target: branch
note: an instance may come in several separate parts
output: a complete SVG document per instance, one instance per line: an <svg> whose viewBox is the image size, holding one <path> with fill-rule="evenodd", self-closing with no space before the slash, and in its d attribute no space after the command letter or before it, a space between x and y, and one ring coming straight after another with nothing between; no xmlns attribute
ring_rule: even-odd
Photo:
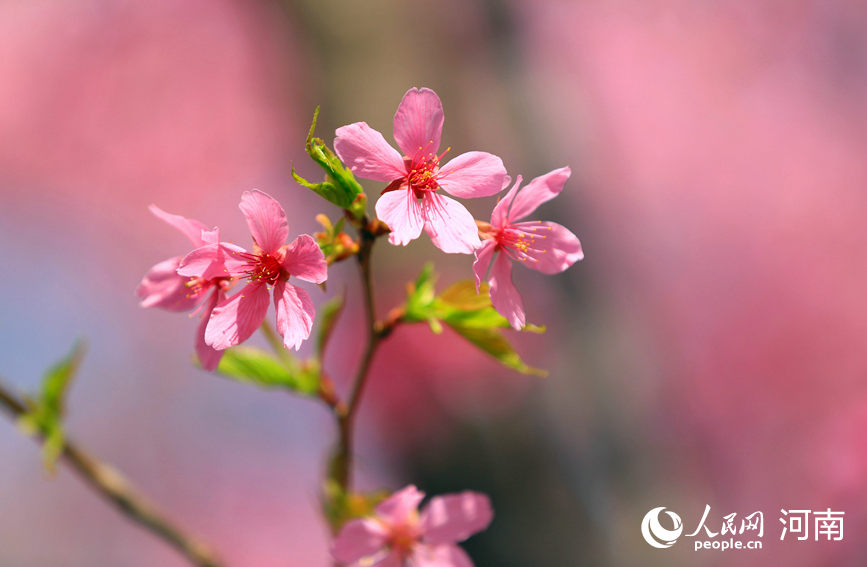
<svg viewBox="0 0 867 567"><path fill-rule="evenodd" d="M353 457L353 425L355 416L358 410L364 389L368 381L370 367L380 342L389 335L395 326L401 321L403 314L401 309L392 310L385 322L377 322L375 306L372 276L371 255L373 247L377 238L387 234L387 227L377 220L370 222L366 217L360 222L359 231L360 235L359 251L357 255L362 281L365 310L365 322L367 342L348 397L345 406L337 413L339 433L338 448L333 463L331 478L345 494L351 489Z"/></svg>
<svg viewBox="0 0 867 567"><path fill-rule="evenodd" d="M171 523L157 507L137 491L121 473L112 467L99 461L71 441L66 441L61 458L78 474L80 478L100 495L116 507L119 511L175 548L193 564L198 567L224 567L210 548ZM27 407L13 392L0 381L0 405L14 422L27 411Z"/></svg>

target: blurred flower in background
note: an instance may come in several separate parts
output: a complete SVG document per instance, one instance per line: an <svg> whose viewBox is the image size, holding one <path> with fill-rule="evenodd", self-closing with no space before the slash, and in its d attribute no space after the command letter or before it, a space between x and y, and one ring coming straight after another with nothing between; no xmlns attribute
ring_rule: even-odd
<svg viewBox="0 0 867 567"><path fill-rule="evenodd" d="M238 566L328 565L327 533L318 516L317 483L332 434L321 407L227 382L191 368L188 344L195 322L138 306L133 291L141 275L177 241L146 212L150 202L220 225L227 240L242 241L246 231L235 208L240 192L259 187L284 205L294 232L312 232L322 204L288 178L290 161L306 176L303 141L314 106L322 103L320 134L360 119L386 132L401 95L411 86L434 88L445 102L446 136L456 155L480 147L501 157L510 173L532 178L567 163L573 169L568 190L538 213L578 234L588 258L562 275L547 279L516 269L516 286L539 291L524 296L530 323L548 325L547 334L514 337L528 363L551 370L546 380L513 375L448 333L435 337L426 327L400 328L380 352L361 417L360 468L363 486L396 488L412 482L432 495L471 488L491 495L498 519L464 546L477 565L668 565L863 564L865 449L865 387L867 187L867 8L855 1L743 3L447 0L436 10L421 2L306 0L254 3L214 2L130 2L0 3L0 224L6 264L16 268L2 283L0 374L25 389L82 334L92 347L70 401L69 432L122 470ZM183 565L175 554L116 515L63 470L53 481L43 477L37 448L8 424L0 428L0 564ZM640 536L641 517L654 506L670 506L692 531L707 503L717 515L766 511L764 551L696 556L689 546L652 551ZM780 543L776 514L781 507L846 510L846 539L838 543ZM418 241L413 249L380 246L374 259L381 312L396 304L434 246ZM339 385L361 348L350 328L337 332L326 361ZM472 258L437 256L442 288L471 274ZM354 265L337 265L329 275L329 295L343 283L357 306ZM487 220L496 197L466 202L476 218ZM361 320L360 308L348 310L346 326ZM385 188L366 183L371 196Z"/></svg>

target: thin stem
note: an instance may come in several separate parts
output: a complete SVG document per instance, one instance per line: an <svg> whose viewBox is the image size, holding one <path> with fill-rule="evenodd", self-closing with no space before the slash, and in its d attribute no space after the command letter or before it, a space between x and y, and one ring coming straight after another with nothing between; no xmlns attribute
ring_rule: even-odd
<svg viewBox="0 0 867 567"><path fill-rule="evenodd" d="M210 548L175 525L152 503L135 489L121 473L112 467L99 461L70 440L67 440L61 457L78 475L88 485L130 519L150 531L176 549L192 564L198 567L223 567ZM0 406L14 420L27 412L26 406L10 389L0 382Z"/></svg>
<svg viewBox="0 0 867 567"><path fill-rule="evenodd" d="M289 353L286 349L281 338L271 325L267 319L265 319L260 328L261 331L269 345L276 355L285 361L289 358Z"/></svg>
<svg viewBox="0 0 867 567"><path fill-rule="evenodd" d="M352 482L353 450L354 442L353 425L369 375L369 371L379 345L403 318L403 308L393 309L384 322L377 322L376 317L371 258L373 247L378 237L383 236L388 232L387 227L377 220L371 221L365 216L361 221L356 223L359 233L359 250L357 256L361 277L365 310L365 323L367 339L363 354L354 378L346 404L337 408L338 427L339 433L338 446L332 465L330 478L344 494L350 491Z"/></svg>
<svg viewBox="0 0 867 567"><path fill-rule="evenodd" d="M362 247L362 251L359 255L359 265L361 270L365 309L365 325L368 338L364 353L356 375L348 401L347 416L353 416L357 410L369 372L370 366L377 348L382 337L377 330L375 311L374 293L371 272L371 255L373 242L371 238L370 245Z"/></svg>
<svg viewBox="0 0 867 567"><path fill-rule="evenodd" d="M338 428L339 432L338 447L334 460L332 472L332 479L343 494L351 490L354 442L353 423L369 373L369 369L380 340L376 327L374 295L371 273L371 252L376 237L364 227L360 232L360 248L357 256L362 280L365 309L365 321L367 340L363 355L355 376L344 411L338 414Z"/></svg>

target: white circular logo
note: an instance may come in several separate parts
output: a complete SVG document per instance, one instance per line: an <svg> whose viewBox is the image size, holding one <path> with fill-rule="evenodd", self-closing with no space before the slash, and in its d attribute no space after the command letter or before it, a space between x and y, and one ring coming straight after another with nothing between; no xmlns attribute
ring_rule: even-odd
<svg viewBox="0 0 867 567"><path fill-rule="evenodd" d="M671 547L676 541L683 531L683 525L679 515L671 511L664 512L670 517L673 524L673 529L668 529L662 526L660 522L660 513L665 510L665 507L658 507L651 510L644 516L641 527L642 534L647 543L656 548L661 549Z"/></svg>

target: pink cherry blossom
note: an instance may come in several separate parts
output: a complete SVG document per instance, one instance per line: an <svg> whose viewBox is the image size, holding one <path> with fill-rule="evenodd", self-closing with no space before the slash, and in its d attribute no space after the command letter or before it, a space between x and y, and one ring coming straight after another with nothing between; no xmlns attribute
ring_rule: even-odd
<svg viewBox="0 0 867 567"><path fill-rule="evenodd" d="M473 563L463 550L455 544L487 528L494 516L489 499L486 495L468 491L433 498L420 514L418 508L425 495L411 485L394 494L377 507L373 516L350 521L342 529L334 543L332 553L338 562L353 567L473 567Z"/></svg>
<svg viewBox="0 0 867 567"><path fill-rule="evenodd" d="M476 252L474 267L477 290L483 280L489 281L492 304L496 310L507 319L512 327L519 330L525 326L526 320L522 300L512 281L512 261L519 262L528 267L546 274L560 273L583 258L582 247L577 237L565 227L553 222L513 222L530 214L539 206L557 196L562 190L571 173L569 167L563 167L536 178L520 190L522 180L519 176L511 190L494 208L490 225L482 222L480 231L485 239L483 244Z"/></svg>
<svg viewBox="0 0 867 567"><path fill-rule="evenodd" d="M324 282L327 277L327 265L324 256L315 240L309 235L301 235L289 244L284 244L290 231L284 210L276 200L261 191L256 190L243 193L239 207L245 217L253 239L253 251L249 252L235 245L223 242L211 242L193 251L183 259L178 269L180 275L206 278L219 273L248 281L240 291L216 303L204 333L204 342L219 351L241 343L251 336L264 320L270 302L269 288L273 287L273 297L276 310L276 325L286 348L299 348L301 343L309 337L316 312L308 292L287 282L290 276L317 284Z"/></svg>
<svg viewBox="0 0 867 567"><path fill-rule="evenodd" d="M456 197L469 198L489 196L500 192L508 182L505 168L500 158L489 153L473 151L462 154L440 166L444 153L438 155L444 118L442 103L433 90L411 88L404 96L394 116L393 135L403 155L387 143L382 134L361 121L337 129L334 147L339 157L359 177L389 183L375 206L377 216L392 229L388 239L394 245L405 245L419 237L424 228L436 246L448 253L471 253L480 243L473 217L462 204L441 194L440 189Z"/></svg>
<svg viewBox="0 0 867 567"><path fill-rule="evenodd" d="M201 276L182 276L176 272L183 258L178 256L163 261L153 266L143 278L136 290L143 307L157 307L172 311L188 311L199 305L202 311L201 320L196 332L195 349L202 367L210 371L216 368L222 356L221 352L206 344L204 337L206 325L216 304L225 298L225 290L231 286L233 280L223 272L210 272ZM168 213L152 204L149 209L157 217L177 229L191 241L195 248L218 242L219 234L217 229L210 231L201 222L178 215Z"/></svg>

